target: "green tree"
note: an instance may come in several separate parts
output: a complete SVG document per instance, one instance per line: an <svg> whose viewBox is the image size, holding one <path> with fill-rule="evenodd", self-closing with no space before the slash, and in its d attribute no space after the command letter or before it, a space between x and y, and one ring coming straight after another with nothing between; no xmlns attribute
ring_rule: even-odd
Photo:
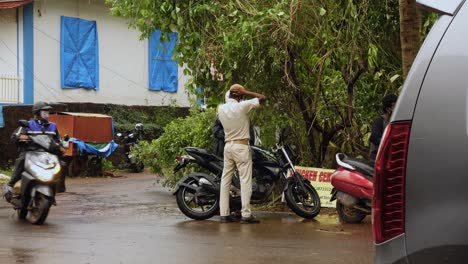
<svg viewBox="0 0 468 264"><path fill-rule="evenodd" d="M215 117L215 113L214 109L210 109L205 112L192 111L190 116L182 118L177 118L166 126L164 134L159 138L151 142L141 141L139 147L136 153L138 159L144 161L155 173L160 173L166 177L165 185L175 186L181 175L174 175L172 170L176 164L175 161L177 156L184 154L186 147L195 146L206 149L212 147L212 142L211 138L212 132L212 124Z"/></svg>
<svg viewBox="0 0 468 264"><path fill-rule="evenodd" d="M140 30L143 38L147 37L156 29L166 31L177 31L180 39L175 56L193 78L187 87L194 93L196 87L202 86L210 104L215 105L221 102L228 87L235 82L266 94L270 99L266 107L255 115L256 122L265 128L267 141L271 143L275 127L288 125L293 128L294 134L304 165L325 165L330 144L336 150L365 154L369 131L368 123L377 114L382 96L389 91L394 92L401 85L398 37L398 1L390 0L384 4L372 0L318 1L284 0L273 1L255 0L218 1L198 0L175 1L171 0L108 0L112 5L112 13L128 20L129 25ZM212 66L223 76L222 80L210 74Z"/></svg>

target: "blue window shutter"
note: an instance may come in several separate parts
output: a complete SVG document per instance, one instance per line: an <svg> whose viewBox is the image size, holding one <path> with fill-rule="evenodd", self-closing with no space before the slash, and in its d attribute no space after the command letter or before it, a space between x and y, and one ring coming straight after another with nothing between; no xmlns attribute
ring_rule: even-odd
<svg viewBox="0 0 468 264"><path fill-rule="evenodd" d="M177 92L178 84L178 66L177 61L173 59L173 55L178 39L178 33L168 33L169 40L161 42L161 31L158 30L154 31L149 40L149 90L172 92Z"/></svg>
<svg viewBox="0 0 468 264"><path fill-rule="evenodd" d="M0 128L4 128L5 125L4 124L3 112L3 108L1 104L0 106Z"/></svg>
<svg viewBox="0 0 468 264"><path fill-rule="evenodd" d="M98 41L96 21L92 21L69 17L61 16L61 82L62 88L82 88L99 90L99 68L98 45Z"/></svg>

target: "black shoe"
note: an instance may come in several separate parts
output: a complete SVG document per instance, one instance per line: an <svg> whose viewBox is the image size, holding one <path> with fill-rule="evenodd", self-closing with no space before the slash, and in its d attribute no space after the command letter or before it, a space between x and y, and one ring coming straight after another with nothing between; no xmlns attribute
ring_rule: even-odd
<svg viewBox="0 0 468 264"><path fill-rule="evenodd" d="M257 219L253 216L249 216L251 217L242 217L241 222L243 224L255 224L260 223L260 220Z"/></svg>
<svg viewBox="0 0 468 264"><path fill-rule="evenodd" d="M236 221L239 222L241 220L242 216L241 212L240 211L236 211L231 213L231 218Z"/></svg>
<svg viewBox="0 0 468 264"><path fill-rule="evenodd" d="M66 192L66 188L65 185L57 185L56 188L56 192L58 193L62 193Z"/></svg>
<svg viewBox="0 0 468 264"><path fill-rule="evenodd" d="M220 218L220 222L223 223L228 223L235 222L235 220L230 216L221 216Z"/></svg>
<svg viewBox="0 0 468 264"><path fill-rule="evenodd" d="M10 203L13 196L13 187L12 187L8 184L7 184L3 186L3 195L5 199L8 203Z"/></svg>

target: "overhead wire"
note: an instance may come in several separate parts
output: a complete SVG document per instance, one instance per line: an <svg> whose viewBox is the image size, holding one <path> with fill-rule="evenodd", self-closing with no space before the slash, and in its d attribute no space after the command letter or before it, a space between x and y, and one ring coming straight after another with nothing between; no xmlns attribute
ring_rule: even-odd
<svg viewBox="0 0 468 264"><path fill-rule="evenodd" d="M3 39L0 39L0 43L1 41L3 44L8 50L11 53L23 64L24 68L23 70L29 72L27 73L32 73L34 80L39 81L37 82L43 86L43 87L47 89L54 98L59 101L59 98L54 94L52 89L46 85L36 76L38 75L35 75L33 70L32 70L24 64L23 60L11 49ZM38 90L33 91L36 92L43 97L47 98L45 95Z"/></svg>
<svg viewBox="0 0 468 264"><path fill-rule="evenodd" d="M34 80L38 81L40 85L48 90L51 95L58 101L60 101L59 97L54 93L56 91L47 85L35 74L33 70L26 66L25 65L23 60L6 44L4 40L0 39L0 40L4 45L18 60L19 61L23 64L24 68L23 70L27 71L28 73L32 73ZM38 90L33 91L36 92L40 95L45 98L47 98L45 95ZM65 95L63 96L73 101L74 103L74 99L73 98L68 96L69 95Z"/></svg>

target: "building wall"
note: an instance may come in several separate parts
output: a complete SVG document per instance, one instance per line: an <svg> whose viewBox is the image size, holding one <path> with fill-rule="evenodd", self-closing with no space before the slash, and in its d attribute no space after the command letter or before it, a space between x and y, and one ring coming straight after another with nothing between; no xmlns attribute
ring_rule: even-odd
<svg viewBox="0 0 468 264"><path fill-rule="evenodd" d="M170 93L148 90L148 40L139 41L140 34L137 30L129 29L125 21L120 18L112 17L109 13L109 6L105 5L103 0L36 0L34 6L35 13L34 22L34 58L35 76L34 91L35 101L85 102L122 104L127 105L168 105L174 102L179 106L189 106L189 98L183 86L189 77L183 75L183 70L179 66L179 85L177 93ZM62 89L60 73L60 19L61 15L96 21L97 25L99 48L99 76L100 82L98 91L82 89Z"/></svg>
<svg viewBox="0 0 468 264"><path fill-rule="evenodd" d="M5 76L12 76L17 77L21 80L23 78L22 53L23 49L22 16L22 9L20 8L17 15L17 9L10 9L0 10L0 78L4 77ZM19 102L23 102L23 94L22 83L20 80L19 85L19 97L18 95ZM6 89L5 84L0 80L0 89ZM0 95L0 101L5 95Z"/></svg>
<svg viewBox="0 0 468 264"><path fill-rule="evenodd" d="M0 74L17 75L17 60L16 56L17 48L17 33L16 10L14 9L7 9L3 10L0 10Z"/></svg>

